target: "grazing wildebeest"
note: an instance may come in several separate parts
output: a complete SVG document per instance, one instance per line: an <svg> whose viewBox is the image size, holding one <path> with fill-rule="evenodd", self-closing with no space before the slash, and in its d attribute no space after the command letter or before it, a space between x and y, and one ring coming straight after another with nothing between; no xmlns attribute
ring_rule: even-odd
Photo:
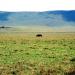
<svg viewBox="0 0 75 75"><path fill-rule="evenodd" d="M37 34L36 37L42 37L42 34Z"/></svg>

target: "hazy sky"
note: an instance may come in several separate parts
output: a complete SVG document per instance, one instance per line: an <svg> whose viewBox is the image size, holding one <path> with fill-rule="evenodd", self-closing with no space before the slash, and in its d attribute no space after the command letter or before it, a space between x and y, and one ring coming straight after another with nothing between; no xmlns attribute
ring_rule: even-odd
<svg viewBox="0 0 75 75"><path fill-rule="evenodd" d="M11 11L9 12L14 11L16 12L17 11L42 11L55 10L75 10L75 0L0 0L0 11Z"/></svg>
<svg viewBox="0 0 75 75"><path fill-rule="evenodd" d="M0 12L0 26L4 26L2 25L7 26L24 26L28 27L26 26L30 27L33 26L31 27L43 26L44 28L46 27L49 28L47 27L52 28L53 28L57 30L59 28L60 31L62 28L63 32L64 30L71 31L75 31L75 11L46 11L44 12Z"/></svg>

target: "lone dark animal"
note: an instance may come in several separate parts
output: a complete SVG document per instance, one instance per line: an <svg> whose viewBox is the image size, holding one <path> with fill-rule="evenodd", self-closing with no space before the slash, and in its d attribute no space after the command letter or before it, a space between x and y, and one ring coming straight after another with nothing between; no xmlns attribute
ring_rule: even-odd
<svg viewBox="0 0 75 75"><path fill-rule="evenodd" d="M42 37L42 34L37 34L36 37Z"/></svg>

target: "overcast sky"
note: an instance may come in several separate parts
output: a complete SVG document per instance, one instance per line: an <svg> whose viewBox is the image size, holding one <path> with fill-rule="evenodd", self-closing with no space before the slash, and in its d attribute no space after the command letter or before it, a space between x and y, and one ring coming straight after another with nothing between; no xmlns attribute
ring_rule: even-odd
<svg viewBox="0 0 75 75"><path fill-rule="evenodd" d="M75 0L0 0L0 10L3 11L11 11L9 12L14 11L42 11L55 10L75 10Z"/></svg>

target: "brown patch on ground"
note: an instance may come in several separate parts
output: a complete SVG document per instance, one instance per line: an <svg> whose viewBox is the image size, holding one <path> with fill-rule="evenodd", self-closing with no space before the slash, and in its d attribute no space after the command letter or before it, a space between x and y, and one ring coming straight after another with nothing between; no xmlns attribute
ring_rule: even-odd
<svg viewBox="0 0 75 75"><path fill-rule="evenodd" d="M70 68L69 69L65 74L66 75L75 75L75 67L74 66Z"/></svg>
<svg viewBox="0 0 75 75"><path fill-rule="evenodd" d="M16 63L18 64L8 65L0 65L0 75L24 75L24 68L21 62Z"/></svg>

